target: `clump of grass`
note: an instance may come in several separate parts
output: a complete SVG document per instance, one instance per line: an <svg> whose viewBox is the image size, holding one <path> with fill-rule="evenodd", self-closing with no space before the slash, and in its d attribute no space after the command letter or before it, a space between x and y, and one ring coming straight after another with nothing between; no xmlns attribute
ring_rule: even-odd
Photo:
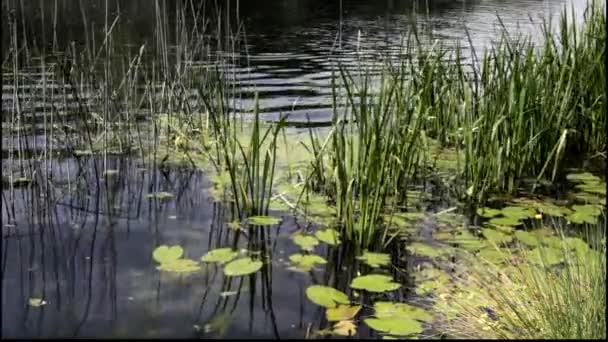
<svg viewBox="0 0 608 342"><path fill-rule="evenodd" d="M524 258L517 261L511 261L508 266L475 260L469 260L471 265L466 276L456 282L456 289L451 294L440 296L442 300L448 302L441 311L449 317L445 326L448 334L457 337L491 339L606 339L606 261L605 224L590 226L586 235L589 246L561 235L561 251L563 255L563 262L556 266L549 262L550 256L544 253L540 253L540 258L529 253L523 253Z"/></svg>

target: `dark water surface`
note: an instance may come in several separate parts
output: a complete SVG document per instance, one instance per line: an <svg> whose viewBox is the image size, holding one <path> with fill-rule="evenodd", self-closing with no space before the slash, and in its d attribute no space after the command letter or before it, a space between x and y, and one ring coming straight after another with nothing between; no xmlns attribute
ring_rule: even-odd
<svg viewBox="0 0 608 342"><path fill-rule="evenodd" d="M344 288L354 269L331 264L310 274L287 271L286 260L299 250L288 237L296 231L309 228L287 215L278 227L264 228L262 236L244 237L225 227L231 221L229 207L213 201L207 189L213 186L203 173L183 170L161 170L139 169L135 160L111 158L105 168L101 160L57 160L52 163L55 188L40 187L37 191L20 188L10 191L3 187L2 210L2 337L208 337L275 338L304 337L308 331L324 326L324 311L306 299L304 291L313 282ZM387 54L400 55L401 36L407 29L414 3L410 1L343 1L297 0L240 1L237 15L244 24L246 42L226 67L238 81L241 106L251 107L256 90L259 94L261 111L271 118L282 111L326 120L331 112L331 93L329 81L334 63L328 58L338 50L342 64L355 66L358 56L371 65ZM496 38L498 13L509 31L538 34L538 27L532 28L529 17L538 23L541 17L556 17L564 4L573 4L579 11L588 2L581 0L516 0L430 1L428 11L420 1L417 10L421 27L448 46L468 45L464 27L469 28L473 46L480 50ZM151 254L158 245L177 245L184 247L185 257L197 260L209 250L235 244L242 248L262 250L273 260L253 277L225 279L220 268L212 265L192 275L172 276L158 271ZM154 42L154 2L147 0L109 1L110 12L121 14L117 44L136 51L141 44ZM57 1L57 33L56 48L59 52L72 41L82 45L86 42L79 1ZM27 1L23 16L32 27L27 40L52 42L50 28L42 38L37 24L41 17L39 1ZM103 29L105 1L83 1L88 25ZM3 123L14 104L12 85L3 83ZM3 170L19 168L15 160L8 160L7 142L15 137L3 136ZM159 191L172 192L176 197L167 201L149 199L145 195ZM46 27L51 27L54 1L44 1ZM95 176L92 165L95 161L100 173L105 169L117 169L120 174L110 177ZM29 298L43 298L47 304L36 308L28 305ZM330 259L327 248L319 246L315 252ZM2 0L5 8L16 8L17 1ZM3 16L3 47L8 42ZM236 2L230 2L230 13L237 13ZM223 322L225 331L213 324L205 328L211 322ZM212 19L211 1L206 15ZM31 136L33 146L38 145L36 136ZM396 296L408 296L406 288ZM211 48L210 53L227 53ZM83 175L78 183L74 175Z"/></svg>

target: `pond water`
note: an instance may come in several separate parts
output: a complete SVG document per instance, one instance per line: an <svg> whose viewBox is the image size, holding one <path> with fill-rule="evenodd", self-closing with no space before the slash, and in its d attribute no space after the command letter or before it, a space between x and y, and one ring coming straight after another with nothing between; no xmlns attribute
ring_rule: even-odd
<svg viewBox="0 0 608 342"><path fill-rule="evenodd" d="M323 309L307 299L305 292L310 284L324 284L345 290L360 265L345 250L320 244L314 251L330 261L310 273L289 271L289 256L301 250L290 237L298 231L314 231L317 225L281 212L273 212L283 220L272 227L255 228L252 236L227 227L232 220L230 206L216 201L209 189L214 186L208 175L197 170L147 168L128 157L110 157L106 160L98 158L59 158L46 165L55 186L2 188L2 336L7 338L74 337L145 337L304 338L327 326ZM342 64L355 66L357 54L373 66L382 54L401 55L400 36L406 32L414 1L372 1L268 0L231 3L230 13L237 12L246 32L245 51L238 51L225 66L238 82L239 106L249 107L258 91L261 111L269 120L284 112L328 122L331 114L331 91L329 82L336 54ZM572 4L579 11L588 1L570 0L520 0L428 1L428 9L419 3L417 11L421 27L448 46L469 45L464 26L469 29L473 47L479 51L496 37L498 13L509 32L539 32L530 25L530 16L538 24L540 16L556 18L563 6ZM203 264L198 272L177 275L159 270L152 253L160 245L180 245L186 258L198 260L210 250L227 246L254 251L270 258L261 271L246 277L224 277L221 265ZM117 28L119 43L125 43L125 51L138 51L140 43L154 41L154 7L147 1L112 1L110 9L126 18ZM83 23L75 1L58 1L57 50L73 41L84 45ZM417 302L406 270L413 261L394 254L389 272L404 285L399 290L383 296L384 300ZM104 1L88 1L85 8L90 18L87 23L103 27ZM6 145L16 137L3 135L3 171L19 168L15 159L8 159L14 151ZM3 84L3 123L14 107L13 86ZM23 11L28 22L41 17L40 9L34 6ZM362 323L357 336L379 337ZM173 196L165 200L149 198L149 193L170 192ZM26 138L32 146L18 147L22 151L41 145L35 135ZM42 306L28 304L33 297L45 300ZM118 174L102 176L103 170L118 170ZM33 27L29 39L41 38ZM3 6L14 6L15 1L3 1ZM32 73L32 81L32 85L41 77ZM35 177L43 185L44 173ZM50 0L43 11L53 10ZM3 28L3 44L8 40ZM47 25L52 16L46 13Z"/></svg>

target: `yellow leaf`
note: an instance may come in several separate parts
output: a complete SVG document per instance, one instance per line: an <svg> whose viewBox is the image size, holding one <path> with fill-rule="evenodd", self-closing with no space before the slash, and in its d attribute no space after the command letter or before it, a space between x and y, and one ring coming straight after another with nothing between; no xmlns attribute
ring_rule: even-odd
<svg viewBox="0 0 608 342"><path fill-rule="evenodd" d="M352 320L346 320L338 322L334 325L333 329L333 333L344 336L353 336L356 332L356 326L353 322Z"/></svg>
<svg viewBox="0 0 608 342"><path fill-rule="evenodd" d="M327 320L331 322L332 321L341 321L350 320L358 313L362 306L358 305L351 306L349 305L339 305L336 307L327 309L326 314Z"/></svg>
<svg viewBox="0 0 608 342"><path fill-rule="evenodd" d="M542 219L542 214L536 214L535 217L535 219Z"/></svg>

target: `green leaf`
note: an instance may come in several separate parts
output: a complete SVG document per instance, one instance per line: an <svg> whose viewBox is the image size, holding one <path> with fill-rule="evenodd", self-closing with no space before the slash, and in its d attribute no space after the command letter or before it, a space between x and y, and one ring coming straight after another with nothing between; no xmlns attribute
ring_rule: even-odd
<svg viewBox="0 0 608 342"><path fill-rule="evenodd" d="M605 196L606 194L606 183L602 183L598 182L596 183L586 183L577 185L576 188L577 188L585 192L603 195Z"/></svg>
<svg viewBox="0 0 608 342"><path fill-rule="evenodd" d="M279 224L281 221L281 219L276 217L270 216L252 216L247 219L248 223L254 225L263 226L267 226Z"/></svg>
<svg viewBox="0 0 608 342"><path fill-rule="evenodd" d="M319 242L315 237L299 233L292 236L292 241L306 251L313 251L315 247L319 244Z"/></svg>
<svg viewBox="0 0 608 342"><path fill-rule="evenodd" d="M482 233L486 239L496 244L501 244L510 242L512 239L512 237L506 234L491 228L483 228Z"/></svg>
<svg viewBox="0 0 608 342"><path fill-rule="evenodd" d="M422 324L414 319L408 318L368 318L363 321L371 328L375 330L391 334L392 335L400 335L398 336L417 334L421 333L423 331Z"/></svg>
<svg viewBox="0 0 608 342"><path fill-rule="evenodd" d="M517 239L526 245L532 247L536 247L540 245L540 241L537 236L534 235L529 232L521 230L517 230L514 234L516 239Z"/></svg>
<svg viewBox="0 0 608 342"><path fill-rule="evenodd" d="M410 245L406 248L406 249L412 253L420 256L424 256L433 258L438 257L442 254L438 249L437 247L434 247L427 244L417 242Z"/></svg>
<svg viewBox="0 0 608 342"><path fill-rule="evenodd" d="M179 259L175 260L171 260L167 262L161 263L161 265L156 267L158 270L173 273L188 273L195 272L201 270L198 264L195 260L187 259Z"/></svg>
<svg viewBox="0 0 608 342"><path fill-rule="evenodd" d="M333 246L340 244L339 234L336 230L329 228L327 229L318 231L315 233L315 237L319 240Z"/></svg>
<svg viewBox="0 0 608 342"><path fill-rule="evenodd" d="M597 221L596 217L601 214L601 210L599 206L591 204L585 205L573 205L572 208L575 212L568 216L568 218L571 222L579 224L585 223L595 224Z"/></svg>
<svg viewBox="0 0 608 342"><path fill-rule="evenodd" d="M153 259L160 263L165 263L174 261L182 257L184 252L182 248L178 245L172 246L163 245L156 248L153 252Z"/></svg>
<svg viewBox="0 0 608 342"><path fill-rule="evenodd" d="M47 304L47 302L41 298L30 298L28 302L30 306L35 307L39 307Z"/></svg>
<svg viewBox="0 0 608 342"><path fill-rule="evenodd" d="M364 290L371 292L383 292L397 290L400 286L400 284L393 282L393 278L390 276L375 274L370 275L360 276L353 279L350 286L355 289Z"/></svg>
<svg viewBox="0 0 608 342"><path fill-rule="evenodd" d="M318 255L312 255L293 254L289 258L292 263L297 264L294 270L299 271L309 271L317 264L325 264L328 262L324 258Z"/></svg>
<svg viewBox="0 0 608 342"><path fill-rule="evenodd" d="M535 211L533 208L516 206L509 206L501 209L502 214L506 217L510 217L518 219L523 219L527 218L534 217L535 213Z"/></svg>
<svg viewBox="0 0 608 342"><path fill-rule="evenodd" d="M563 253L559 250L554 248L546 247L536 247L530 254L530 260L535 263L539 265L552 266L560 263L563 259Z"/></svg>
<svg viewBox="0 0 608 342"><path fill-rule="evenodd" d="M569 181L576 182L600 182L601 180L600 178L588 172L585 172L581 173L572 173L567 175L566 177Z"/></svg>
<svg viewBox="0 0 608 342"><path fill-rule="evenodd" d="M218 248L220 249L215 249L208 252L205 256L201 257L201 261L206 262L215 262L223 264L232 260L238 255L238 251L234 250L231 248Z"/></svg>
<svg viewBox="0 0 608 342"><path fill-rule="evenodd" d="M499 210L487 207L482 207L484 208L478 208L477 211L476 211L479 216L486 218L491 218L497 216L501 214L501 210Z"/></svg>
<svg viewBox="0 0 608 342"><path fill-rule="evenodd" d="M390 255L385 253L375 253L367 251L365 251L363 255L356 258L359 260L361 260L365 263L374 268L387 265L390 264Z"/></svg>
<svg viewBox="0 0 608 342"><path fill-rule="evenodd" d="M328 308L326 311L326 317L329 322L338 321L350 320L354 318L359 311L360 311L361 307L360 305L339 305L334 308Z"/></svg>
<svg viewBox="0 0 608 342"><path fill-rule="evenodd" d="M423 309L412 306L408 304L404 303L386 302L383 301L374 303L375 317L380 318L410 318L415 319L421 321L427 322L432 320L432 315Z"/></svg>
<svg viewBox="0 0 608 342"><path fill-rule="evenodd" d="M472 234L467 230L458 232L457 236L452 242L456 243L468 251L475 252L486 246L486 245L483 241Z"/></svg>
<svg viewBox="0 0 608 342"><path fill-rule="evenodd" d="M503 263L509 260L508 253L503 252L499 250L497 250L493 248L488 248L480 250L478 256L492 263L497 264Z"/></svg>
<svg viewBox="0 0 608 342"><path fill-rule="evenodd" d="M307 288L306 293L309 300L318 305L327 308L333 308L340 304L349 304L350 302L346 294L336 289L330 287L319 285L312 285Z"/></svg>
<svg viewBox="0 0 608 342"><path fill-rule="evenodd" d="M517 226L521 224L520 219L515 217L509 216L504 216L506 217L502 217L492 218L489 222L490 224L504 226Z"/></svg>
<svg viewBox="0 0 608 342"><path fill-rule="evenodd" d="M572 212L570 209L552 204L552 203L545 202L543 203L539 203L537 207L538 210L542 213L550 216L561 217L565 215L571 214Z"/></svg>
<svg viewBox="0 0 608 342"><path fill-rule="evenodd" d="M251 274L256 272L260 270L263 265L261 261L254 260L249 257L245 257L232 261L225 266L224 270L224 274L229 277L232 276L241 276Z"/></svg>

